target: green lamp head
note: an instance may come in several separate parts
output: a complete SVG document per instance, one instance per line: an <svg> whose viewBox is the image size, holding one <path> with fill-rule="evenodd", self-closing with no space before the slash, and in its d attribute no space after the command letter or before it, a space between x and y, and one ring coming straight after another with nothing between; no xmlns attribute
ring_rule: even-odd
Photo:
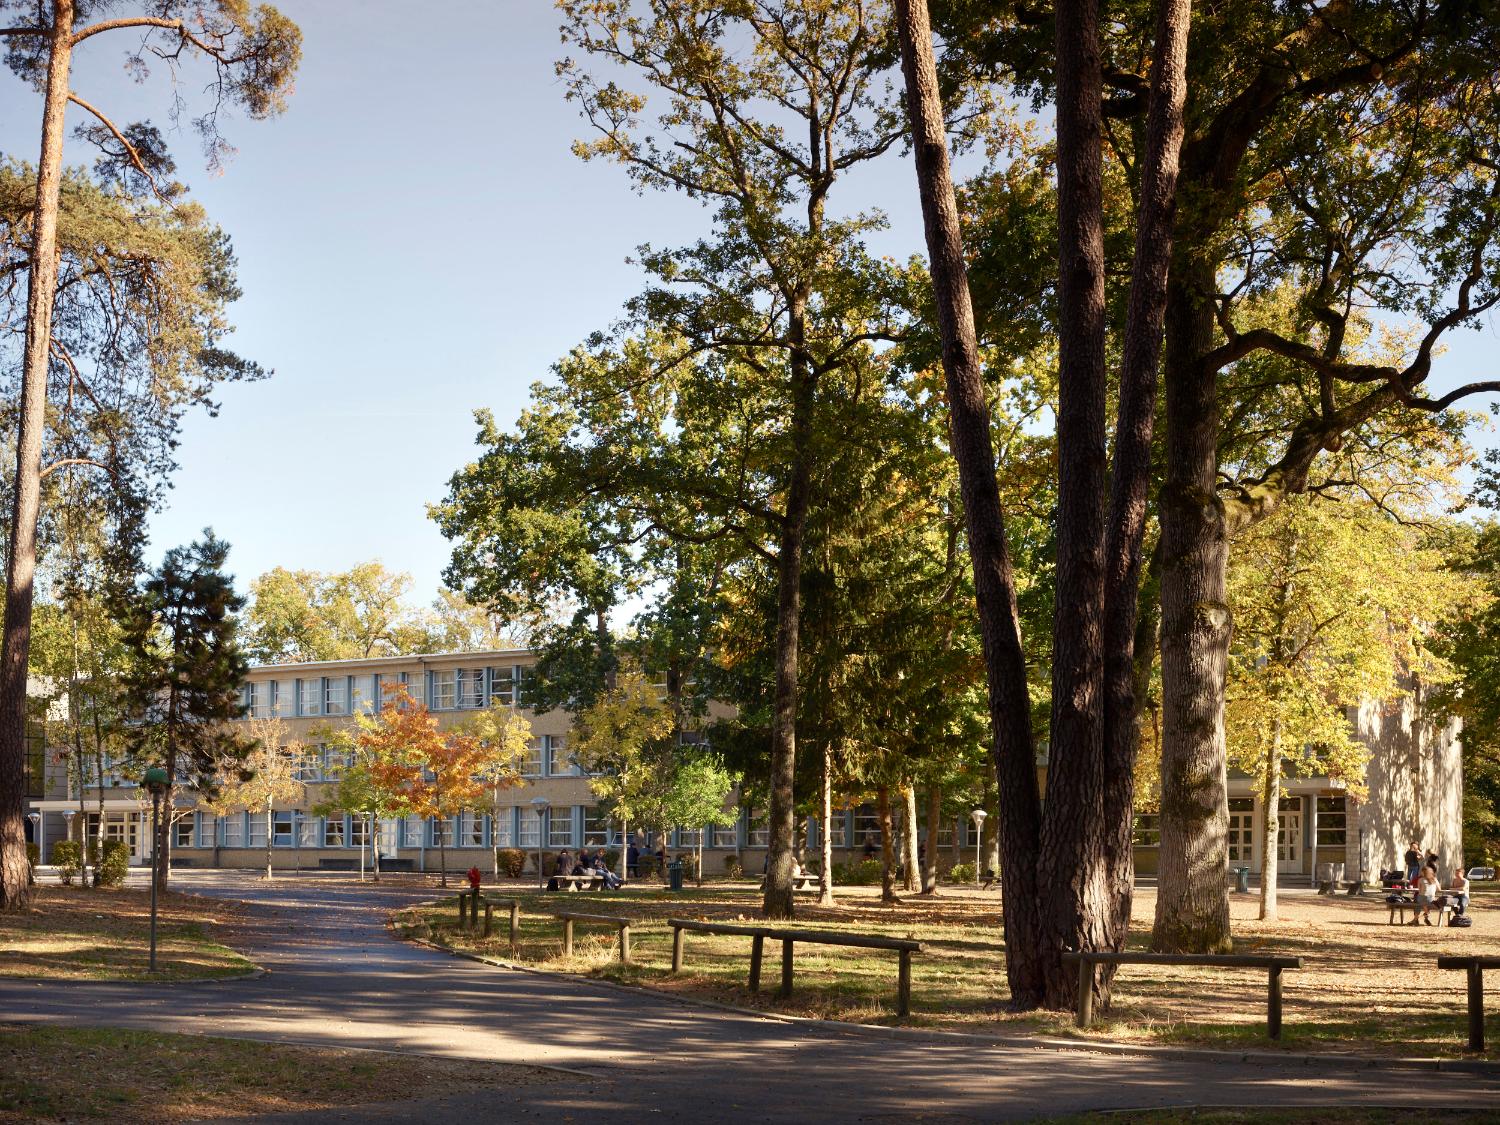
<svg viewBox="0 0 1500 1125"><path fill-rule="evenodd" d="M153 792L160 792L166 789L168 782L168 773L163 767L152 767L145 771L142 779L145 786Z"/></svg>

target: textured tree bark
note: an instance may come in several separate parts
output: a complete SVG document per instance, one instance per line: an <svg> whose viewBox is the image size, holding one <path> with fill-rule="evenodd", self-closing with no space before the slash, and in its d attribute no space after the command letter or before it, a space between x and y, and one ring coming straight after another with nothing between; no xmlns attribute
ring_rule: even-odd
<svg viewBox="0 0 1500 1125"><path fill-rule="evenodd" d="M1159 951L1218 952L1231 946L1226 876L1227 824L1223 700L1231 620L1227 600L1227 538L1223 504L1216 493L1218 413L1216 374L1201 361L1212 345L1214 274L1211 262L1178 258L1168 290L1165 362L1167 437L1166 478L1160 497L1162 592L1161 642L1163 713L1160 870L1153 947Z"/></svg>
<svg viewBox="0 0 1500 1125"><path fill-rule="evenodd" d="M1108 947L1107 921L1112 916L1103 860L1103 698L1104 522L1106 435L1105 301L1102 196L1102 81L1097 0L1060 0L1055 4L1059 355L1057 552L1051 728L1047 796L1038 852L1039 880L1043 888L1042 941L1046 1007L1067 1008L1076 1001L1077 973L1060 961L1063 949L1088 950Z"/></svg>
<svg viewBox="0 0 1500 1125"><path fill-rule="evenodd" d="M58 207L74 16L74 0L53 0L36 199L29 264L26 334L22 373L13 503L8 548L3 636L0 640L0 910L20 909L30 900L25 842L25 744L27 675L29 660L40 497L40 472L44 434L52 320L58 273L57 246Z"/></svg>
<svg viewBox="0 0 1500 1125"><path fill-rule="evenodd" d="M1172 254L1186 87L1186 59L1192 0L1157 0L1152 76L1130 292L1124 334L1105 555L1103 812L1105 877L1111 912L1106 924L1107 948L1123 950L1130 921L1134 879L1133 847L1134 780L1139 741L1139 703L1143 683L1148 683L1155 637L1155 592L1145 595L1154 610L1143 631L1139 617L1141 554L1152 468L1153 433L1167 284ZM1099 973L1100 1007L1107 1007L1113 971ZM1145 679L1140 675L1144 650Z"/></svg>
<svg viewBox="0 0 1500 1125"><path fill-rule="evenodd" d="M922 888L919 879L920 861L918 839L918 817L915 787L908 782L901 787L904 804L903 824L904 870L903 889L909 892L917 892Z"/></svg>
<svg viewBox="0 0 1500 1125"><path fill-rule="evenodd" d="M810 489L810 455L814 384L804 355L793 353L794 404L792 421L793 455L778 554L778 600L775 648L775 680L771 737L769 824L769 861L763 896L763 912L766 917L790 919L794 913L793 877L794 791L801 596L800 589L804 536ZM799 342L805 335L805 306L792 309L790 336Z"/></svg>
<svg viewBox="0 0 1500 1125"><path fill-rule="evenodd" d="M895 894L895 869L896 865L893 823L889 786L882 785L877 788L877 808L881 834L882 878L882 902L891 903L898 901Z"/></svg>
<svg viewBox="0 0 1500 1125"><path fill-rule="evenodd" d="M995 764L1000 786L1000 816L1005 868L1003 923L1007 946L1006 971L1014 1007L1033 1008L1043 999L1038 945L1038 887L1032 858L1038 834L1039 809L1023 650L1003 513L996 483L990 412L985 397L960 229L951 178L941 96L938 86L926 0L896 0L896 14L918 183L940 330L950 412L950 444L960 476L988 684Z"/></svg>
<svg viewBox="0 0 1500 1125"><path fill-rule="evenodd" d="M923 894L934 895L938 894L937 864L938 847L937 843L942 811L942 788L934 783L927 791L928 802L926 824L926 842L925 863L922 874Z"/></svg>

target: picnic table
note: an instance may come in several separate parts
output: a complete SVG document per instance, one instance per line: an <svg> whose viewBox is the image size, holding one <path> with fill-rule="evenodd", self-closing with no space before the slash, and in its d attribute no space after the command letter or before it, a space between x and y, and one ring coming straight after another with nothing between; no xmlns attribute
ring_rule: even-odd
<svg viewBox="0 0 1500 1125"><path fill-rule="evenodd" d="M1416 907L1414 897L1415 887L1404 880L1388 885L1388 894L1396 897L1395 901L1387 898L1388 914L1388 924L1402 924L1406 924L1406 911L1411 910L1414 925L1417 919ZM1440 893L1434 901L1433 906L1439 913L1438 927L1451 918L1452 904L1447 893Z"/></svg>
<svg viewBox="0 0 1500 1125"><path fill-rule="evenodd" d="M793 875L793 892L817 892L821 885L821 876L817 873L802 871ZM765 890L766 878L763 875L760 886L761 890Z"/></svg>
<svg viewBox="0 0 1500 1125"><path fill-rule="evenodd" d="M570 892L576 892L582 890L590 891L604 889L605 883L603 876L596 874L585 874L583 875L559 875L551 877L557 884L560 889Z"/></svg>

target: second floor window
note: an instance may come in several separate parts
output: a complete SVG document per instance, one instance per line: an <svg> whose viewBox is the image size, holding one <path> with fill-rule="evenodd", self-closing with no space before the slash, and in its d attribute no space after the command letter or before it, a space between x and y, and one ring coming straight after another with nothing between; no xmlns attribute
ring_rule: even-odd
<svg viewBox="0 0 1500 1125"><path fill-rule="evenodd" d="M249 716L253 718L268 718L271 714L271 681L260 681L248 685L247 702Z"/></svg>
<svg viewBox="0 0 1500 1125"><path fill-rule="evenodd" d="M348 713L348 683L346 677L330 677L325 680L324 703L324 713L328 715L343 715Z"/></svg>
<svg viewBox="0 0 1500 1125"><path fill-rule="evenodd" d="M322 682L320 678L299 680L299 705L298 714L306 716L314 716L322 714Z"/></svg>
<svg viewBox="0 0 1500 1125"><path fill-rule="evenodd" d="M458 671L457 698L457 707L467 709L476 709L484 706L484 669L469 669Z"/></svg>
<svg viewBox="0 0 1500 1125"><path fill-rule="evenodd" d="M432 680L432 698L431 709L436 710L449 710L455 708L457 700L457 672L452 670L434 672Z"/></svg>
<svg viewBox="0 0 1500 1125"><path fill-rule="evenodd" d="M542 743L540 739L533 739L528 742L525 755L521 764L521 772L524 777L538 777L542 775Z"/></svg>

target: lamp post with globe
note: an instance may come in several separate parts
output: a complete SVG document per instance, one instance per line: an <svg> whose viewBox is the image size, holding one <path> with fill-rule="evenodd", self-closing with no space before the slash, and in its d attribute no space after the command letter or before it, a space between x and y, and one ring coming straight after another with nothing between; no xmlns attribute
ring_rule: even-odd
<svg viewBox="0 0 1500 1125"><path fill-rule="evenodd" d="M975 808L970 814L976 829L976 845L975 884L980 883L981 873L982 827L987 815L986 811L980 808Z"/></svg>
<svg viewBox="0 0 1500 1125"><path fill-rule="evenodd" d="M536 811L537 821L537 857L538 887L539 891L545 889L545 879L543 867L544 821L544 815L550 806L550 802L547 798L539 796L531 799L531 804Z"/></svg>

